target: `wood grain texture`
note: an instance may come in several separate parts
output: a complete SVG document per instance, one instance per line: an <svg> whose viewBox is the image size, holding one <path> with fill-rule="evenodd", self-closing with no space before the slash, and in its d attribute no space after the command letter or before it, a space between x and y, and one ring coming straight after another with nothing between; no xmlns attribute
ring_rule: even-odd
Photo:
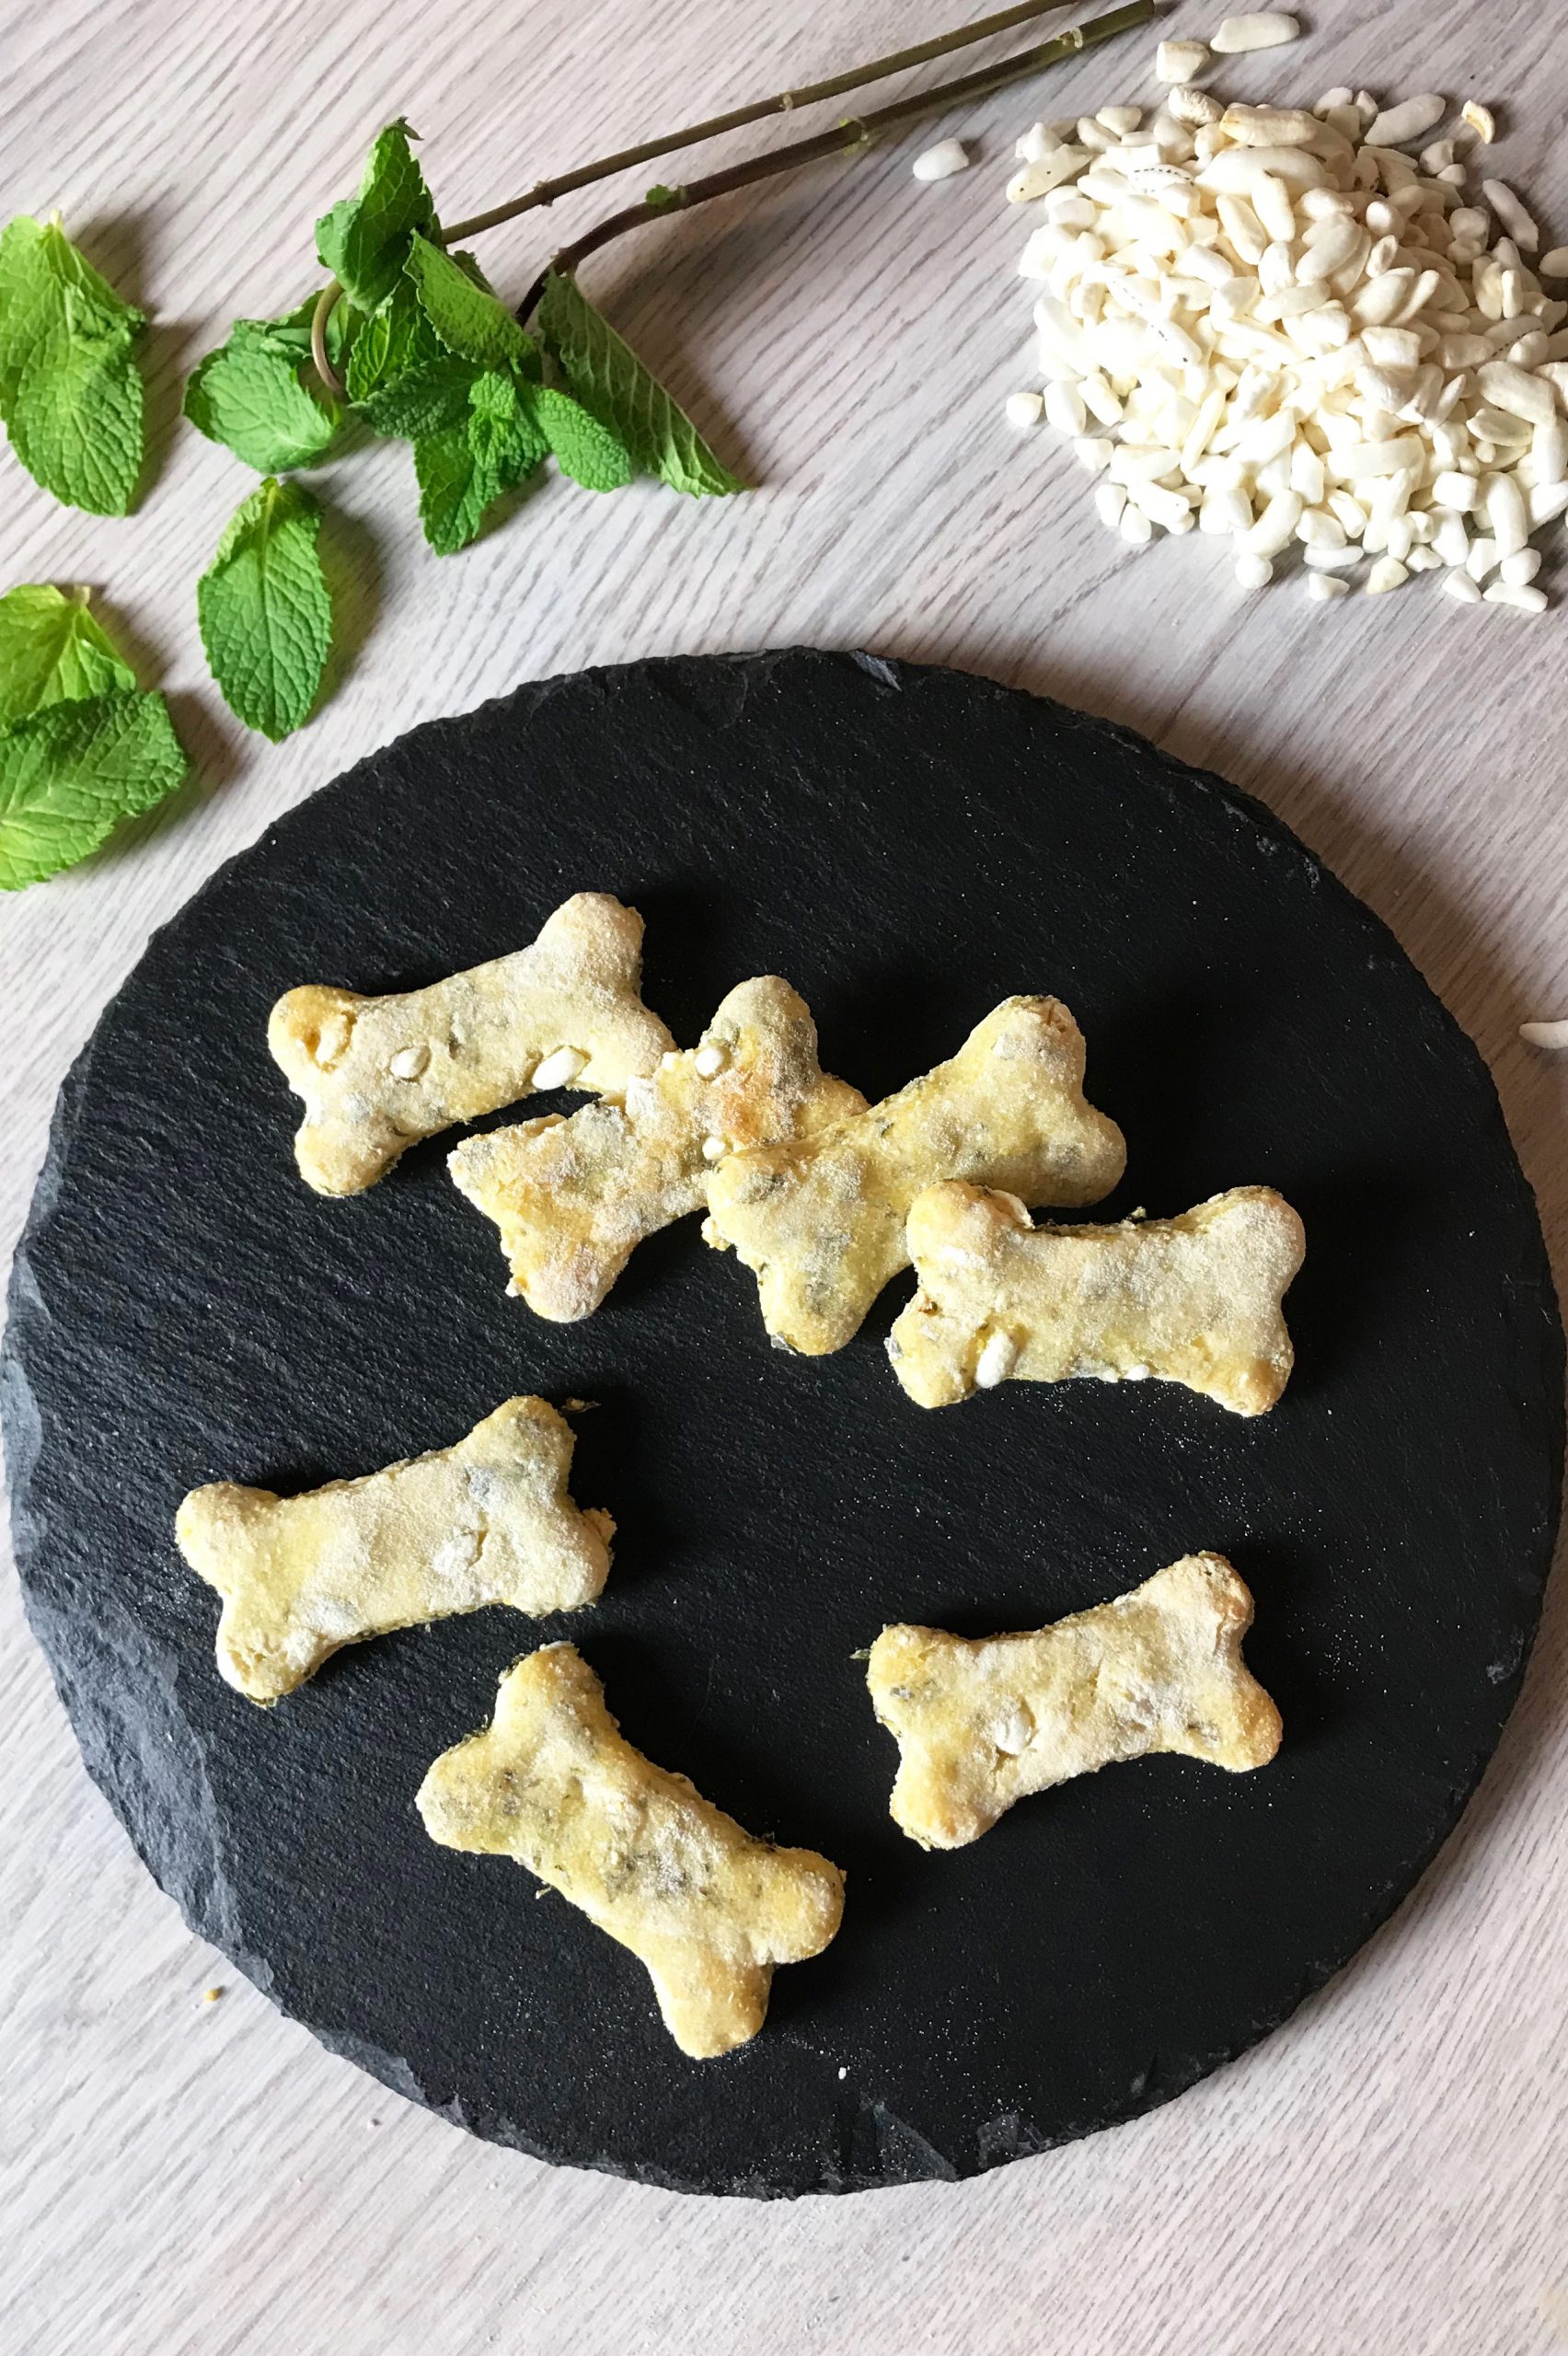
<svg viewBox="0 0 1568 2356"><path fill-rule="evenodd" d="M0 1165L0 1238L20 1226L59 1080L152 929L275 814L376 743L534 676L640 653L813 641L960 663L1105 711L1262 795L1380 911L1489 1057L1563 1278L1568 1273L1567 1065L1516 1044L1519 1019L1568 1011L1567 618L1476 617L1427 589L1320 611L1293 584L1244 603L1206 544L1126 552L1095 523L1078 468L1050 439L1009 436L999 406L1025 374L1029 301L1010 272L1021 229L997 199L1013 134L1032 117L1150 94L1151 36L941 125L978 138L980 168L928 190L908 180L909 144L660 225L589 267L586 281L761 490L709 508L645 486L604 502L559 483L466 557L441 564L418 541L404 450L386 446L324 469L333 560L355 641L321 718L279 750L243 736L203 680L192 583L248 479L225 455L172 425L179 375L234 313L280 309L314 283L307 228L387 114L410 112L444 204L475 210L586 154L940 28L957 12L937 0L791 0L763 13L712 0L507 0L451 18L409 1L53 1L0 0L6 95L0 214L59 203L96 261L152 312L158 478L137 517L101 523L60 510L0 463L0 579L93 581L148 677L167 685L199 768L177 803L76 873L0 906L0 961L12 1047ZM1568 2346L1568 1589L1557 1580L1525 1694L1479 1797L1427 1881L1357 1962L1263 2048L1149 2119L981 2181L773 2209L680 2199L499 2154L392 2098L317 2047L188 1936L89 1787L8 1580L0 1595L0 2203L6 2223L0 2347L110 2356L358 2356L548 2346L561 2356L833 2350L1242 2356L1389 2350L1536 2356ZM1568 234L1568 97L1554 13L1513 0L1319 0L1309 42L1228 71L1228 90L1309 99L1332 82L1479 96L1505 109L1495 165ZM593 195L490 237L485 260L505 287L598 208ZM1222 8L1180 0L1163 29L1203 34Z"/></svg>

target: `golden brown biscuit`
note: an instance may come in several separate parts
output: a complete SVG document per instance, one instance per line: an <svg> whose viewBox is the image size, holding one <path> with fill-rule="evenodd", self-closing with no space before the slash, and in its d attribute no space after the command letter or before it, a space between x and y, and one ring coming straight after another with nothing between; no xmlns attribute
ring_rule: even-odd
<svg viewBox="0 0 1568 2356"><path fill-rule="evenodd" d="M1153 1378L1179 1382L1243 1416L1267 1413L1286 1387L1294 1355L1280 1304L1304 1257L1304 1233L1298 1215L1272 1189L1257 1185L1231 1190L1169 1220L1133 1219L1109 1226L1033 1226L1022 1204L1006 1195L951 1183L927 1191L912 1206L906 1236L920 1288L888 1335L888 1353L902 1386L922 1406L948 1405L1008 1379L1048 1382L1086 1376L1110 1380Z"/></svg>
<svg viewBox="0 0 1568 2356"><path fill-rule="evenodd" d="M579 894L553 912L532 945L414 991L371 998L324 985L292 989L275 1004L269 1022L269 1047L306 1109L294 1146L301 1175L318 1192L338 1196L367 1189L415 1141L504 1106L536 1090L566 1086L618 1096L631 1079L652 1071L672 1043L667 1028L640 999L643 921L637 912L602 894Z"/></svg>
<svg viewBox="0 0 1568 2356"><path fill-rule="evenodd" d="M604 1588L615 1522L602 1510L579 1511L567 1491L574 1436L560 1415L541 1398L517 1397L504 1403L453 1447L286 1499L262 1489L219 1482L190 1492L178 1511L175 1538L187 1563L224 1598L217 1634L217 1663L225 1679L255 1702L271 1703L306 1680L337 1648L370 1636L500 1603L536 1616L590 1604Z"/></svg>
<svg viewBox="0 0 1568 2356"><path fill-rule="evenodd" d="M1251 1593L1225 1557L1207 1553L1183 1557L1124 1596L1037 1632L971 1640L915 1624L885 1626L870 1650L867 1681L878 1719L897 1738L901 1756L890 1811L905 1834L927 1849L952 1849L978 1839L1018 1799L1112 1763L1158 1752L1182 1753L1240 1773L1266 1763L1280 1747L1281 1723L1275 1705L1241 1662L1240 1643L1254 1615Z"/></svg>
<svg viewBox="0 0 1568 2356"><path fill-rule="evenodd" d="M815 1027L808 1008L785 981L770 976L744 983L727 995L696 1049L665 1055L652 1077L628 1082L623 1102L588 1105L567 1118L547 1116L467 1138L450 1154L447 1166L459 1190L498 1225L515 1290L544 1318L565 1322L586 1316L601 1303L640 1241L704 1206L715 1165L730 1151L805 1137L864 1106L859 1091L820 1071Z"/></svg>
<svg viewBox="0 0 1568 2356"><path fill-rule="evenodd" d="M817 1955L833 1940L842 1914L844 1876L822 1855L758 1840L696 1792L686 1778L654 1766L624 1739L605 1705L599 1680L571 1646L558 1643L529 1655L501 1679L493 1724L436 1759L419 1791L418 1805L431 1838L454 1848L513 1856L640 1958L651 1974L663 2021L682 2050L698 2060L721 2054L755 2036L765 2018L774 1968Z"/></svg>
<svg viewBox="0 0 1568 2356"><path fill-rule="evenodd" d="M1100 1199L1118 1182L1126 1158L1121 1133L1084 1098L1085 1045L1072 1014L1055 999L1019 997L1004 1001L974 1030L955 1057L895 1094L806 1139L735 1155L720 1163L709 1184L709 1241L732 1249L758 1278L764 1321L771 1336L808 1356L834 1351L852 1338L881 1289L907 1262L904 1230L911 1203L927 1186L950 1176L1008 1188L1032 1205L1083 1206Z"/></svg>

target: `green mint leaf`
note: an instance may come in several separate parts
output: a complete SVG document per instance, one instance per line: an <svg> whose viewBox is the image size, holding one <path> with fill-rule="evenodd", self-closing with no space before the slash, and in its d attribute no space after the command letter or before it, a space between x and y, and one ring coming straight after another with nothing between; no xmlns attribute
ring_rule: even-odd
<svg viewBox="0 0 1568 2356"><path fill-rule="evenodd" d="M427 542L440 555L453 554L468 545L478 533L486 509L500 494L500 488L475 456L466 425L415 442L413 455L420 496L420 518Z"/></svg>
<svg viewBox="0 0 1568 2356"><path fill-rule="evenodd" d="M426 316L444 347L485 370L525 365L536 358L536 347L513 313L484 285L468 256L454 257L417 234L411 241L408 268Z"/></svg>
<svg viewBox="0 0 1568 2356"><path fill-rule="evenodd" d="M521 387L511 374L489 371L476 378L470 393L469 437L471 445L496 475L502 491L513 488L542 463L549 449L548 440L531 407L537 388Z"/></svg>
<svg viewBox="0 0 1568 2356"><path fill-rule="evenodd" d="M318 258L362 311L373 312L391 293L406 260L412 234L435 228L434 205L409 143L413 134L401 119L383 130L373 145L357 196L336 204L316 225Z"/></svg>
<svg viewBox="0 0 1568 2356"><path fill-rule="evenodd" d="M58 224L18 216L0 237L0 410L17 456L41 487L64 502L101 515L128 513L142 468L144 449L144 386L132 352L144 316L121 300L70 242Z"/></svg>
<svg viewBox="0 0 1568 2356"><path fill-rule="evenodd" d="M329 316L324 336L329 361L337 371L341 374L353 341L363 326L367 315L344 296L336 305Z"/></svg>
<svg viewBox="0 0 1568 2356"><path fill-rule="evenodd" d="M67 239L57 220L41 222L26 215L14 218L0 236L0 405L13 399L37 339L67 312L89 330L105 335L116 329L133 334L144 324L143 315L125 303Z"/></svg>
<svg viewBox="0 0 1568 2356"><path fill-rule="evenodd" d="M197 429L261 473L279 472L311 464L325 454L337 431L339 410L303 372L309 360L309 334L294 321L265 322L236 321L227 342L199 364L186 386L183 412Z"/></svg>
<svg viewBox="0 0 1568 2356"><path fill-rule="evenodd" d="M614 491L630 482L634 471L630 455L623 443L571 396L555 387L530 387L530 405L561 470L582 487L598 491Z"/></svg>
<svg viewBox="0 0 1568 2356"><path fill-rule="evenodd" d="M378 434L418 440L464 425L468 415L470 389L477 376L473 364L444 352L438 360L422 368L410 369L367 396L361 405L362 412Z"/></svg>
<svg viewBox="0 0 1568 2356"><path fill-rule="evenodd" d="M282 355L302 364L311 353L310 327L316 306L316 297L306 299L293 312L277 320L236 319L230 329L230 342L263 341Z"/></svg>
<svg viewBox="0 0 1568 2356"><path fill-rule="evenodd" d="M17 890L75 863L99 846L121 818L152 808L181 781L188 765L161 695L120 688L81 699L58 701L13 724L0 738L0 889Z"/></svg>
<svg viewBox="0 0 1568 2356"><path fill-rule="evenodd" d="M352 404L358 406L365 400L378 385L385 366L391 331L385 309L366 318L352 344L344 375L345 390Z"/></svg>
<svg viewBox="0 0 1568 2356"><path fill-rule="evenodd" d="M32 584L16 587L0 599L0 729L49 706L135 686L134 676L87 608L86 590L68 596L52 585Z"/></svg>
<svg viewBox="0 0 1568 2356"><path fill-rule="evenodd" d="M540 333L559 359L571 390L580 402L626 446L639 470L654 474L671 487L694 495L722 495L741 491L744 485L723 467L689 419L567 273L550 272L537 313Z"/></svg>
<svg viewBox="0 0 1568 2356"><path fill-rule="evenodd" d="M448 366L455 357L438 337L426 316L410 276L405 273L386 304L360 328L348 358L344 379L349 398L357 408L366 409L375 395L410 375Z"/></svg>
<svg viewBox="0 0 1568 2356"><path fill-rule="evenodd" d="M39 345L35 364L24 378L6 421L15 454L40 486L63 503L99 515L122 515L130 511L141 472L144 449L143 382L127 343L98 344L84 340L78 331L60 329Z"/></svg>
<svg viewBox="0 0 1568 2356"><path fill-rule="evenodd" d="M201 633L213 675L230 707L244 722L276 742L305 722L319 690L331 640L332 606L317 549L321 510L301 485L267 479L230 520L213 563L197 585Z"/></svg>
<svg viewBox="0 0 1568 2356"><path fill-rule="evenodd" d="M536 469L548 453L548 443L510 375L489 371L477 378L470 391L467 424L416 441L414 453L416 474L421 492L421 514L426 538L439 554L454 553L475 539L489 506Z"/></svg>
<svg viewBox="0 0 1568 2356"><path fill-rule="evenodd" d="M650 188L645 193L643 202L648 208L657 214L679 208L684 201L682 193L679 190L662 183Z"/></svg>
<svg viewBox="0 0 1568 2356"><path fill-rule="evenodd" d="M401 276L389 297L360 328L348 356L344 381L350 400L358 406L366 403L374 393L411 371L439 364L450 357L427 319L410 278Z"/></svg>

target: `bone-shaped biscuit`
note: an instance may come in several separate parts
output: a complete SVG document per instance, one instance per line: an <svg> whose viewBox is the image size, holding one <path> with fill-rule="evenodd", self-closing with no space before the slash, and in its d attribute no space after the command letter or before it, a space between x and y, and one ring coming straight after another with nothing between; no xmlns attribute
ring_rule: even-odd
<svg viewBox="0 0 1568 2356"><path fill-rule="evenodd" d="M663 1022L640 1001L642 918L607 895L581 893L555 910L531 945L418 990L369 998L327 985L295 987L276 1002L270 1018L268 1046L306 1109L294 1146L301 1175L317 1191L336 1196L372 1185L412 1142L506 1105L536 1089L563 1086L618 1095L631 1079L652 1071L673 1042Z"/></svg>
<svg viewBox="0 0 1568 2356"><path fill-rule="evenodd" d="M452 1151L447 1165L459 1190L497 1224L516 1291L545 1319L571 1322L598 1308L639 1242L705 1205L715 1164L728 1152L813 1135L865 1105L860 1092L819 1069L815 1027L808 1009L788 983L771 976L743 983L724 999L697 1048L666 1055L651 1078L630 1080L622 1103L600 1102L564 1118L547 1116L470 1138Z"/></svg>
<svg viewBox="0 0 1568 2356"><path fill-rule="evenodd" d="M664 2024L683 2051L698 2060L721 2054L755 2036L766 2015L774 1968L818 1955L835 1936L842 1912L844 1877L837 1867L809 1849L781 1849L755 1837L698 1793L686 1778L652 1764L621 1737L594 1673L571 1645L556 1644L531 1654L501 1679L493 1724L435 1760L417 1797L430 1836L451 1848L512 1855L640 1958L651 1974Z"/></svg>
<svg viewBox="0 0 1568 2356"><path fill-rule="evenodd" d="M488 1415L455 1446L286 1499L263 1489L223 1483L200 1487L184 1497L176 1519L176 1541L188 1564L224 1598L216 1639L218 1666L227 1680L256 1702L271 1703L304 1681L339 1647L379 1634L500 1603L536 1616L591 1604L605 1584L615 1524L606 1512L578 1509L568 1492L573 1433L555 1409L537 1397L513 1397Z"/></svg>
<svg viewBox="0 0 1568 2356"><path fill-rule="evenodd" d="M915 1195L940 1179L956 1177L1008 1188L1032 1205L1083 1206L1100 1199L1116 1184L1125 1162L1120 1130L1085 1102L1085 1042L1070 1012L1052 998L1017 997L1005 1001L979 1024L955 1057L884 1101L842 1120L815 1138L734 1155L718 1165L709 1184L709 1241L734 1251L757 1276L765 1324L777 1342L809 1356L835 1351L852 1338L882 1287L907 1263L905 1223Z"/></svg>
<svg viewBox="0 0 1568 2356"><path fill-rule="evenodd" d="M889 1333L888 1353L904 1390L923 1407L948 1405L1009 1378L1050 1382L1082 1376L1115 1380L1152 1377L1182 1383L1244 1416L1263 1414L1280 1398L1293 1366L1293 1350L1280 1304L1305 1255L1298 1215L1271 1188L1251 1185L1229 1191L1169 1220L1132 1219L1113 1226L1034 1226L1018 1200L965 1184L942 1184L919 1196L911 1209L906 1235L920 1289Z"/></svg>
<svg viewBox="0 0 1568 2356"><path fill-rule="evenodd" d="M896 1737L901 1755L890 1811L905 1833L927 1849L952 1849L980 1838L1016 1800L1112 1763L1159 1752L1181 1753L1239 1773L1267 1763L1280 1746L1278 1709L1243 1665L1239 1646L1254 1613L1250 1591L1225 1557L1205 1553L1183 1557L1124 1596L1038 1631L969 1641L940 1630L907 1624L885 1627L870 1649L867 1680L877 1718Z"/></svg>

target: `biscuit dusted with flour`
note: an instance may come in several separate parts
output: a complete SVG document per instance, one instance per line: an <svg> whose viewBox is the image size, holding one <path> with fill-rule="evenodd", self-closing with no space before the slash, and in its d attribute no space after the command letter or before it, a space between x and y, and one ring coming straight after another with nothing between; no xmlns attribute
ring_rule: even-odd
<svg viewBox="0 0 1568 2356"><path fill-rule="evenodd" d="M466 1139L450 1155L447 1165L458 1189L497 1225L515 1290L544 1318L565 1322L586 1316L601 1303L639 1242L705 1205L714 1166L732 1151L812 1136L865 1105L859 1091L821 1072L814 1023L802 999L778 976L744 982L726 996L697 1048L665 1056L652 1077L629 1081L622 1103L599 1103L570 1115L540 1118Z"/></svg>
<svg viewBox="0 0 1568 2356"><path fill-rule="evenodd" d="M835 1351L852 1338L881 1289L908 1262L904 1231L910 1205L922 1190L946 1177L1006 1187L1032 1205L1085 1206L1101 1198L1118 1182L1126 1158L1121 1133L1084 1097L1085 1045L1073 1016L1055 999L1019 996L1005 1001L974 1030L955 1057L894 1095L805 1139L731 1156L717 1166L709 1184L709 1241L732 1249L757 1276L765 1325L778 1343L809 1356Z"/></svg>
<svg viewBox="0 0 1568 2356"><path fill-rule="evenodd" d="M304 1681L339 1647L379 1634L500 1603L536 1616L593 1603L606 1581L615 1524L605 1512L578 1510L567 1491L574 1436L560 1415L541 1398L518 1396L497 1408L455 1446L287 1499L262 1489L219 1482L190 1492L178 1511L175 1538L187 1563L223 1597L216 1655L224 1678L254 1701L270 1703Z"/></svg>
<svg viewBox="0 0 1568 2356"><path fill-rule="evenodd" d="M698 2060L715 2056L752 2038L764 2023L775 1966L808 1959L826 1947L840 1924L845 1877L823 1856L758 1840L697 1792L686 1778L654 1766L624 1739L605 1705L599 1680L571 1645L553 1645L530 1655L501 1679L493 1724L434 1761L417 1796L431 1838L452 1848L511 1855L578 1908L648 1968L665 2025L682 2050Z"/></svg>
<svg viewBox="0 0 1568 2356"><path fill-rule="evenodd" d="M1169 1220L1135 1219L1106 1227L1033 1226L1022 1203L965 1184L943 1184L921 1195L911 1208L906 1235L920 1289L893 1327L886 1346L905 1392L925 1407L947 1405L1008 1379L1052 1382L1082 1376L1112 1380L1154 1378L1182 1383L1240 1415L1261 1415L1275 1404L1291 1373L1294 1352L1280 1304L1304 1257L1304 1233L1298 1215L1272 1188L1236 1188Z"/></svg>
<svg viewBox="0 0 1568 2356"><path fill-rule="evenodd" d="M640 999L643 919L605 894L580 894L555 910L531 945L416 991L370 998L325 985L290 990L271 1010L269 1049L306 1108L294 1145L300 1173L317 1192L340 1196L369 1188L412 1142L502 1107L531 1092L560 1087L619 1095L630 1079L651 1072L673 1042L664 1025Z"/></svg>
<svg viewBox="0 0 1568 2356"><path fill-rule="evenodd" d="M1239 1773L1265 1764L1279 1748L1282 1727L1278 1709L1241 1662L1241 1641L1254 1616L1251 1593L1225 1557L1207 1553L1186 1556L1119 1599L1040 1631L971 1640L916 1624L886 1626L870 1651L868 1684L878 1719L896 1737L901 1756L890 1811L905 1833L927 1849L952 1849L979 1839L1015 1801L1108 1764L1159 1752L1183 1754Z"/></svg>

